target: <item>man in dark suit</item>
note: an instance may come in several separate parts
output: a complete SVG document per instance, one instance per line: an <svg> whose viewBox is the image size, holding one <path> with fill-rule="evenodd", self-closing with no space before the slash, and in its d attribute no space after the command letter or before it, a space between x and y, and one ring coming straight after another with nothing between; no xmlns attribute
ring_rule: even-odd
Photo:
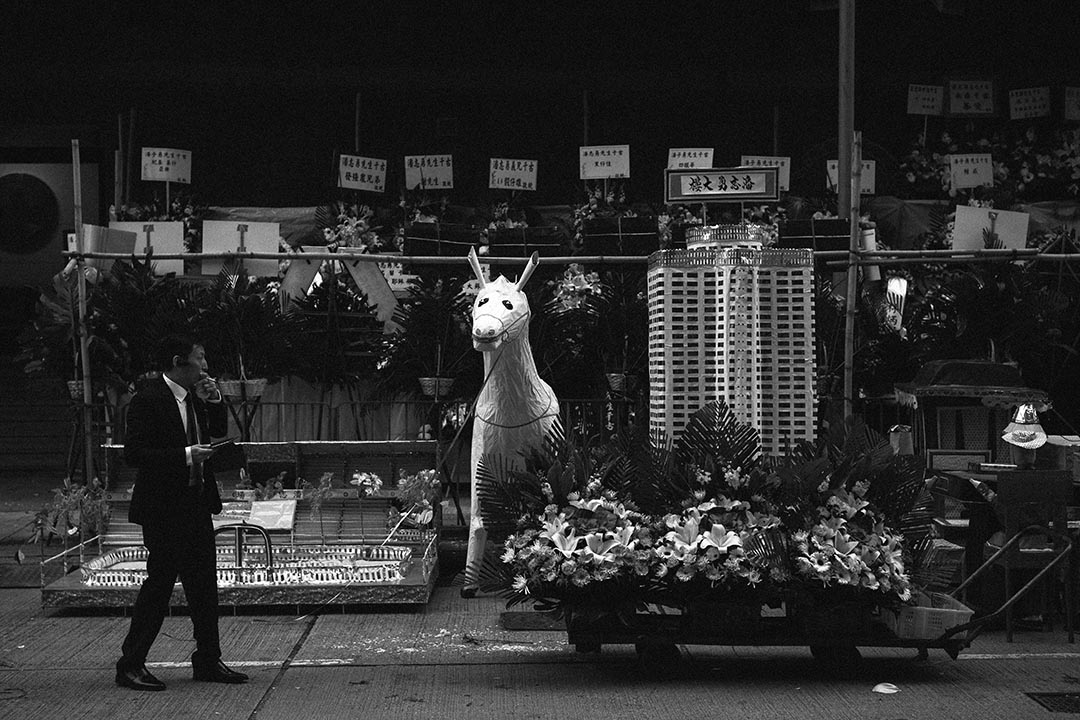
<svg viewBox="0 0 1080 720"><path fill-rule="evenodd" d="M164 690L166 686L145 668L146 658L167 614L175 582L181 579L194 629L196 648L192 658L194 680L240 684L249 678L228 668L221 660L219 637L215 539L211 515L220 512L223 505L212 472L203 472L205 462L213 453L209 438L227 433L227 411L215 382L208 375L204 348L190 336L165 337L159 345L157 359L163 375L146 381L134 395L128 409L124 458L138 470L130 506L129 520L142 526L144 544L148 551L147 574L134 606L130 628L122 647L123 654L116 667L116 684L139 690Z"/></svg>

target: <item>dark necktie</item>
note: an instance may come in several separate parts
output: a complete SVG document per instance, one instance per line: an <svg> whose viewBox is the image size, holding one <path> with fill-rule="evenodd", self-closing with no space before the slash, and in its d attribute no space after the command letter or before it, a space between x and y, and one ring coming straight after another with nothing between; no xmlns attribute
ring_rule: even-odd
<svg viewBox="0 0 1080 720"><path fill-rule="evenodd" d="M199 443L199 437L198 426L194 408L192 395L189 393L185 398L185 408L187 419L187 441L188 445L195 445ZM201 464L193 461L190 471L189 478L189 486L200 486L202 483L202 469Z"/></svg>

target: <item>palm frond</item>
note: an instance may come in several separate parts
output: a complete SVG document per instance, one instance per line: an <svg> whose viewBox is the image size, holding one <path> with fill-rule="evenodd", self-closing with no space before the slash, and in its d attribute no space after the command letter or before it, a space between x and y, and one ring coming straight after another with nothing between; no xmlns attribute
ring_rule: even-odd
<svg viewBox="0 0 1080 720"><path fill-rule="evenodd" d="M507 601L507 608L522 602L528 598L513 589L513 575L511 571L511 566L501 561L501 546L495 546L489 545L484 554L475 578L469 577L467 568L466 575L466 583L475 582L481 592L493 593Z"/></svg>
<svg viewBox="0 0 1080 720"><path fill-rule="evenodd" d="M790 553L787 537L781 528L773 527L751 534L744 546L744 552L754 563L767 570L770 579L774 581L780 581L788 579L792 576Z"/></svg>
<svg viewBox="0 0 1080 720"><path fill-rule="evenodd" d="M715 461L726 460L736 467L748 469L756 465L760 451L760 436L758 431L750 425L739 421L729 406L724 401L715 401L707 404L692 415L676 445L676 452L687 461L703 466L708 456Z"/></svg>
<svg viewBox="0 0 1080 720"><path fill-rule="evenodd" d="M499 543L515 530L518 518L536 511L537 507L543 507L545 502L540 489L540 480L533 474L515 469L514 461L501 455L483 454L478 461L477 472L477 491L483 523L493 541Z"/></svg>
<svg viewBox="0 0 1080 720"><path fill-rule="evenodd" d="M888 525L899 528L904 517L910 514L916 508L916 503L928 493L925 481L925 469L923 463L915 456L896 456L889 461L878 466L878 471L869 481L866 499L877 507Z"/></svg>

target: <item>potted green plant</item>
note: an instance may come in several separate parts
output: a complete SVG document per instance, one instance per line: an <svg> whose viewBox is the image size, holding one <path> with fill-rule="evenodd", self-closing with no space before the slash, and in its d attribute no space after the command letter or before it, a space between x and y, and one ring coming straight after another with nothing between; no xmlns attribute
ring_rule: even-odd
<svg viewBox="0 0 1080 720"><path fill-rule="evenodd" d="M471 338L471 298L462 291L463 280L455 277L439 277L420 274L411 284L408 296L400 301L393 318L397 329L386 338L379 364L381 389L388 392L414 392L427 389L444 397L452 386L457 394L468 393L468 383L462 384L457 380L466 374L478 378L481 360L473 348Z"/></svg>
<svg viewBox="0 0 1080 720"><path fill-rule="evenodd" d="M553 289L551 298L544 306L544 315L550 320L559 355L577 354L587 358L585 366L597 380L607 385L601 394L609 390L619 395L632 393L646 374L648 324L644 273L629 271L590 271L574 262L557 278L547 283ZM604 376L598 378L597 369Z"/></svg>
<svg viewBox="0 0 1080 720"><path fill-rule="evenodd" d="M50 543L53 536L61 538L65 552L71 538L78 534L80 541L80 563L82 559L82 544L92 538L97 538L98 554L102 551L101 535L107 530L110 517L110 511L103 487L96 477L86 484L74 483L70 477L65 477L62 486L53 490L54 497L35 514L34 526L30 536L22 546L17 549L15 559L20 565L27 559L23 548L30 544L40 544L42 548Z"/></svg>
<svg viewBox="0 0 1080 720"><path fill-rule="evenodd" d="M301 489L304 498L310 502L309 513L309 520L319 519L320 542L325 545L325 537L322 508L324 500L332 495L333 472L323 472L318 487L305 480L301 479Z"/></svg>
<svg viewBox="0 0 1080 720"><path fill-rule="evenodd" d="M295 374L305 380L317 384L324 398L336 387L343 388L356 408L363 408L361 393L364 387L364 381L374 376L384 337L383 323L379 320L365 293L348 274L324 273L322 282L303 297L293 301L292 309L297 331L303 335L303 342L294 344ZM356 437L362 437L359 412L353 412ZM321 415L316 419L315 428L323 428ZM320 414L325 403L319 403Z"/></svg>
<svg viewBox="0 0 1080 720"><path fill-rule="evenodd" d="M244 398L258 398L268 383L290 373L294 366L293 347L297 340L295 318L281 308L275 285L265 278L254 278L241 271L236 263L228 263L200 296L194 318L198 335L202 338L211 361L218 370L219 384L226 395Z"/></svg>

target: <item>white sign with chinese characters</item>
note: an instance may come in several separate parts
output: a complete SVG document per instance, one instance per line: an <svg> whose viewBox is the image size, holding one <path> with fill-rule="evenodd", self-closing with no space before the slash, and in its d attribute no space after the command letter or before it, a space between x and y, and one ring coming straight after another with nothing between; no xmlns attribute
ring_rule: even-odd
<svg viewBox="0 0 1080 720"><path fill-rule="evenodd" d="M594 179L625 178L630 177L630 154L629 145L609 145L605 146L579 146L579 162L580 170L579 179L585 180Z"/></svg>
<svg viewBox="0 0 1080 720"><path fill-rule="evenodd" d="M860 181L860 194L875 194L876 190L876 161L872 160L863 160ZM829 189L835 192L839 181L839 160L827 160L827 178Z"/></svg>
<svg viewBox="0 0 1080 720"><path fill-rule="evenodd" d="M957 189L993 185L993 167L990 153L969 153L967 154L949 154L950 174L952 187Z"/></svg>
<svg viewBox="0 0 1080 720"><path fill-rule="evenodd" d="M993 80L951 80L948 84L948 110L951 115L969 115L990 116L994 115L993 86Z"/></svg>
<svg viewBox="0 0 1080 720"><path fill-rule="evenodd" d="M779 171L778 176L778 186L780 191L788 191L790 179L790 165L791 159L787 156L754 156L742 155L739 165L753 167L777 167Z"/></svg>
<svg viewBox="0 0 1080 720"><path fill-rule="evenodd" d="M1005 211L961 205L957 205L953 235L953 250L1009 249L1021 249L1026 247L1030 214L1012 211Z"/></svg>
<svg viewBox="0 0 1080 720"><path fill-rule="evenodd" d="M709 168L713 167L714 148L670 148L667 163L667 169L682 169Z"/></svg>
<svg viewBox="0 0 1080 720"><path fill-rule="evenodd" d="M1015 120L1050 116L1050 86L1037 87L1009 90L1010 119Z"/></svg>
<svg viewBox="0 0 1080 720"><path fill-rule="evenodd" d="M278 253L280 240L279 223L261 222L238 222L234 220L203 220L203 252L208 253L241 252L264 253ZM278 259L247 259L242 261L245 273L258 277L276 277L279 273ZM203 258L202 263L202 275L215 275L219 274L226 260L219 258Z"/></svg>
<svg viewBox="0 0 1080 720"><path fill-rule="evenodd" d="M1064 119L1074 121L1080 120L1080 87L1064 87Z"/></svg>
<svg viewBox="0 0 1080 720"><path fill-rule="evenodd" d="M907 114L918 115L942 115L944 102L944 86L930 85L908 84Z"/></svg>
<svg viewBox="0 0 1080 720"><path fill-rule="evenodd" d="M179 254L185 252L184 241L184 223L180 221L111 221L108 228L135 233L135 241L134 252L141 254L163 255L168 254ZM166 260L153 259L153 264L158 275L170 273L180 275L184 273L184 259Z"/></svg>
<svg viewBox="0 0 1080 720"><path fill-rule="evenodd" d="M530 160L495 158L490 158L489 188L494 189L524 190L535 191L537 187L537 168L538 164L536 160Z"/></svg>
<svg viewBox="0 0 1080 720"><path fill-rule="evenodd" d="M338 187L342 188L381 193L385 191L387 160L367 157L341 154L339 161Z"/></svg>
<svg viewBox="0 0 1080 720"><path fill-rule="evenodd" d="M404 156L406 188L410 190L417 189L453 189L453 159L451 154L436 155Z"/></svg>
<svg viewBox="0 0 1080 720"><path fill-rule="evenodd" d="M728 168L690 169L665 169L665 202L738 202L761 199L774 200L778 199L778 167L749 168L745 167Z"/></svg>
<svg viewBox="0 0 1080 720"><path fill-rule="evenodd" d="M191 180L191 151L168 148L143 147L142 152L141 181L155 181L174 182L190 184Z"/></svg>
<svg viewBox="0 0 1080 720"><path fill-rule="evenodd" d="M409 293L409 286L418 276L404 271L402 262L391 260L379 262L378 266L391 290L396 297L407 297ZM462 290L464 294L474 296L478 293L480 288L479 281L474 278L464 284ZM481 263L481 270L487 280L491 280L490 264Z"/></svg>

